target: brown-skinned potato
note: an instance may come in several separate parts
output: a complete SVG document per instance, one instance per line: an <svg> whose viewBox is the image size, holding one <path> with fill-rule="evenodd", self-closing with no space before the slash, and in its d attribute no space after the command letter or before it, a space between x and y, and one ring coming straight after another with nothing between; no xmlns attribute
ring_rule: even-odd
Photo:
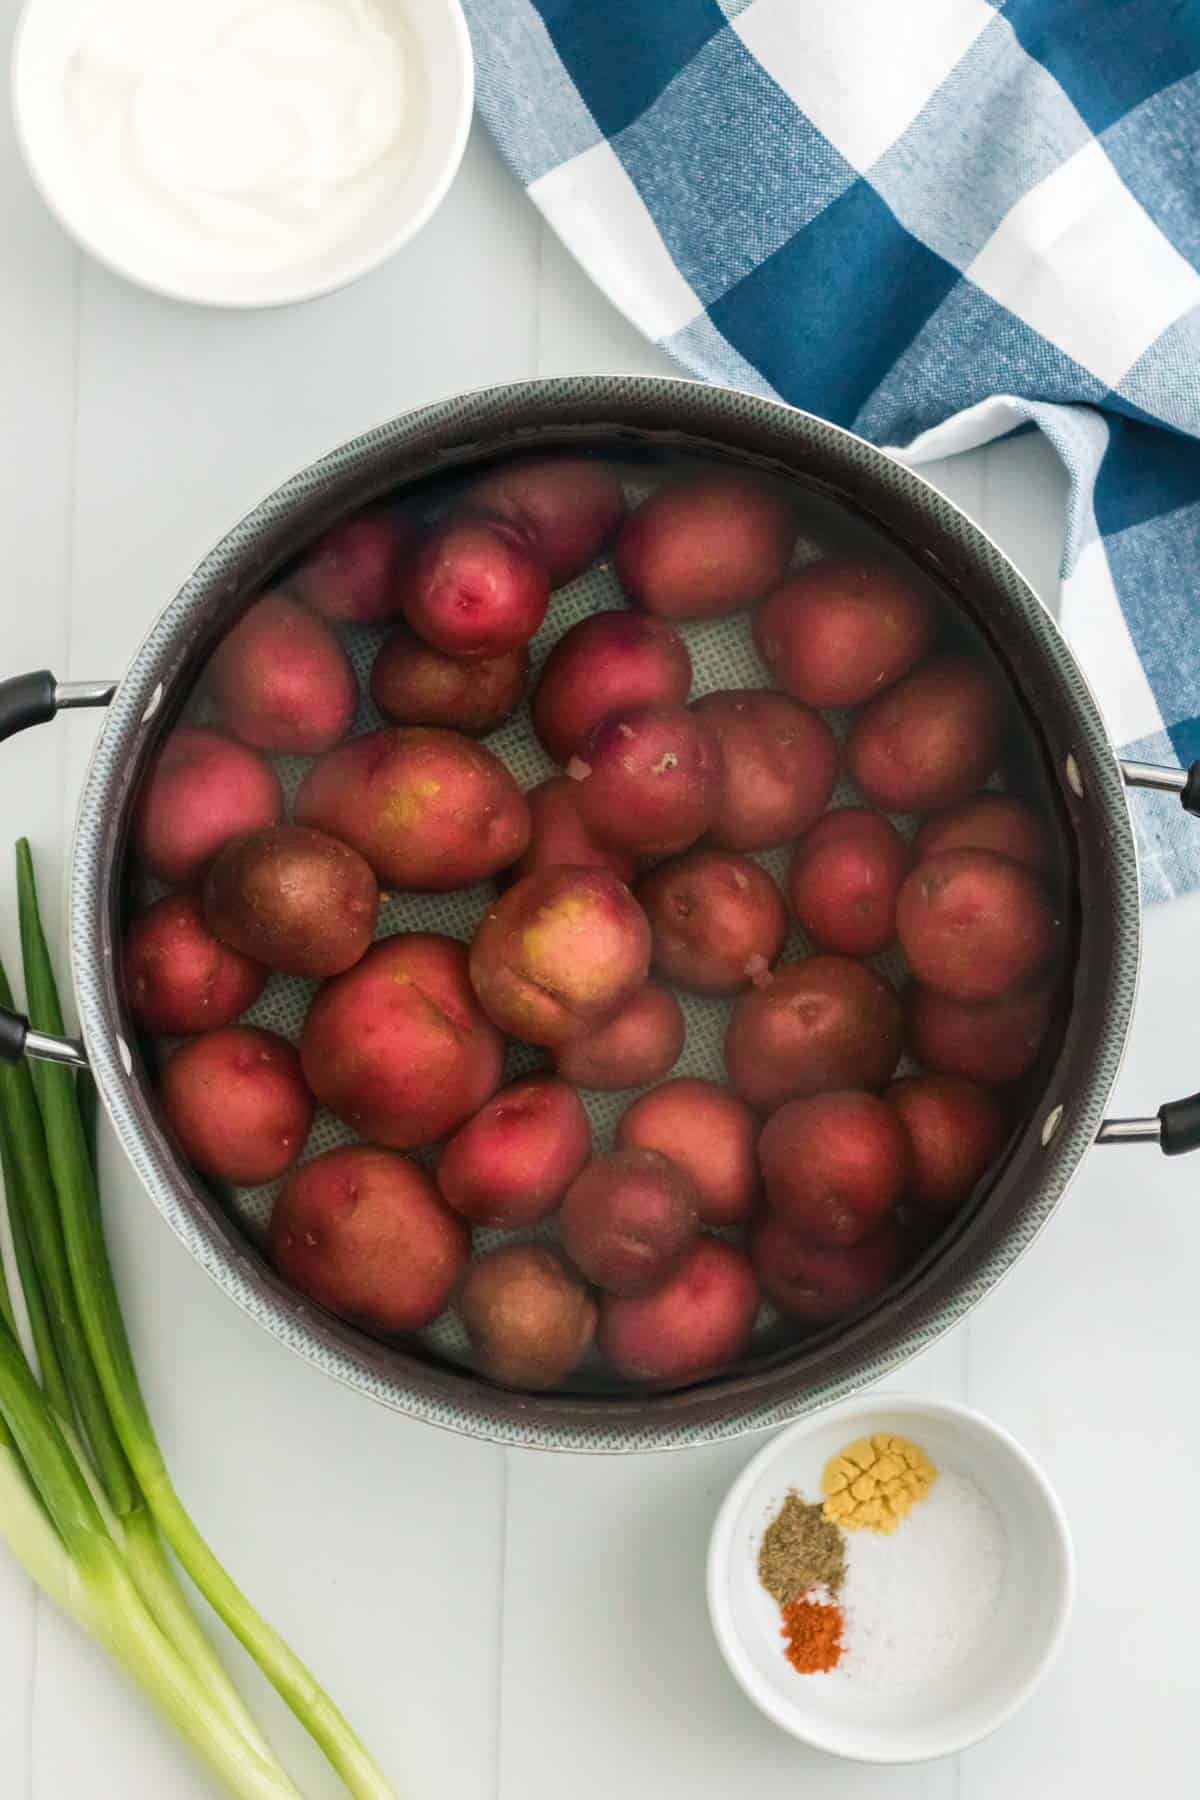
<svg viewBox="0 0 1200 1800"><path fill-rule="evenodd" d="M359 960L372 940L378 911L380 891L367 861L344 843L312 829L293 825L275 825L237 838L223 849L208 870L203 889L204 917L210 929L224 943L266 966L289 974L321 979L343 972Z"/></svg>
<svg viewBox="0 0 1200 1800"><path fill-rule="evenodd" d="M503 1386L534 1391L556 1388L573 1372L591 1345L596 1325L596 1304L584 1284L552 1247L539 1243L505 1245L475 1260L469 1268L458 1299L458 1309L482 1372Z"/></svg>

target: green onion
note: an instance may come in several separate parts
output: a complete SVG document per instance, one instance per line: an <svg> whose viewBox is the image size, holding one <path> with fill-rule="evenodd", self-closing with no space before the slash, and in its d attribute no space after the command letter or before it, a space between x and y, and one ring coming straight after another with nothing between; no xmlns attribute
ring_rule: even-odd
<svg viewBox="0 0 1200 1800"><path fill-rule="evenodd" d="M89 1627L148 1693L239 1800L296 1800L296 1789L276 1764L262 1757L218 1709L164 1637L139 1596L88 1487L12 1335L0 1329L0 1410L71 1568L61 1562L38 1527L28 1500L21 1505L11 1490L4 1495L6 1526L15 1551L61 1604Z"/></svg>
<svg viewBox="0 0 1200 1800"><path fill-rule="evenodd" d="M77 1103L91 1164L99 1179L99 1171L97 1157L98 1117L99 1105L96 1085L89 1069L79 1069L76 1074L75 1082Z"/></svg>
<svg viewBox="0 0 1200 1800"><path fill-rule="evenodd" d="M106 1248L97 1189L71 1072L60 1064L36 1064L33 1079L74 1297L91 1361L113 1427L132 1473L132 1490L140 1489L157 1525L187 1573L325 1753L357 1800L392 1800L393 1791L337 1707L279 1635L261 1618L211 1551L188 1514L170 1480L140 1388ZM34 1028L61 1035L63 1022L53 970L39 915L35 878L28 843L22 839L17 848L19 910L28 1010ZM126 1507L114 1509L132 1515L136 1501Z"/></svg>
<svg viewBox="0 0 1200 1800"><path fill-rule="evenodd" d="M36 1078L26 1064L0 1069L0 1091L8 1124L5 1136L15 1169L16 1208L28 1235L49 1318L53 1340L91 1450L112 1505L119 1514L129 1511L136 1502L129 1466L112 1423L92 1361L76 1302L56 1204L55 1190L35 1092ZM0 967L0 1005L11 1008L14 1000L5 973ZM58 1405L61 1416L71 1418L69 1401ZM42 1028L62 1034L61 1015L58 1024ZM59 1069L69 1084L74 1080L69 1070Z"/></svg>

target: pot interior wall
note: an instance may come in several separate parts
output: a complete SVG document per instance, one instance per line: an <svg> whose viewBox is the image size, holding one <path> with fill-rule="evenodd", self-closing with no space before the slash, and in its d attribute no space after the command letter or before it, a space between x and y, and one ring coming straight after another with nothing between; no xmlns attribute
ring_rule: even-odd
<svg viewBox="0 0 1200 1800"><path fill-rule="evenodd" d="M112 969L133 890L123 843L139 779L162 736L186 708L211 647L250 601L333 519L384 494L438 492L478 463L529 444L582 444L620 456L633 486L666 455L694 454L755 465L803 489L811 519L841 520L866 539L877 533L919 565L1000 663L1026 727L1016 783L1052 817L1061 849L1068 945L1063 1004L1039 1061L1017 1098L1018 1127L985 1189L912 1263L881 1304L803 1341L768 1328L742 1367L674 1394L618 1393L599 1375L567 1394L531 1398L498 1390L463 1367L452 1336L403 1346L379 1342L298 1300L275 1275L256 1247L254 1226L264 1218L265 1196L241 1196L233 1209L176 1159L158 1121L138 1049L125 1096L129 1123L148 1138L185 1211L291 1341L349 1362L381 1397L470 1430L571 1447L632 1448L714 1435L797 1413L899 1363L963 1314L1041 1226L1091 1133L1119 1055L1136 966L1136 901L1131 899L1132 852L1112 757L1073 664L1012 567L934 491L842 432L776 407L678 384L629 383L581 399L579 383L511 391L438 408L360 443L283 489L231 535L185 589L178 618L138 660L143 685L157 668L163 701L136 733L103 834L105 879L98 919L108 970L102 998L122 1038L135 1044ZM610 573L584 576L556 626L620 598ZM391 929L435 924L420 901L391 920ZM700 686L739 685L750 677L732 669Z"/></svg>

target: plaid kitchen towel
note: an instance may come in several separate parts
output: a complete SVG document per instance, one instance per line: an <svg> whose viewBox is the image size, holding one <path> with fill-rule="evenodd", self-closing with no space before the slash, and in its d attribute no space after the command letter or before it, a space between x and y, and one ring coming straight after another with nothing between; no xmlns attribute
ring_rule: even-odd
<svg viewBox="0 0 1200 1800"><path fill-rule="evenodd" d="M1073 479L1060 616L1125 752L1148 760L1191 761L1200 749L1200 0L581 0L465 0L477 52L479 106L501 149L541 211L593 278L646 334L697 375L812 409L918 461L971 447L1032 422L1048 435ZM1136 799L1146 893L1158 899L1200 884L1200 832L1169 798Z"/></svg>

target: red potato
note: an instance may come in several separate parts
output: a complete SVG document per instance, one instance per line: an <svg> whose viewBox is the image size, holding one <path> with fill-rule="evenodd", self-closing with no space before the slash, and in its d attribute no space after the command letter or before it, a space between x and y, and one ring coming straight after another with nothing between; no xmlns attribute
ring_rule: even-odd
<svg viewBox="0 0 1200 1800"><path fill-rule="evenodd" d="M911 577L884 564L847 559L822 559L803 568L768 597L753 621L756 647L777 683L798 699L816 708L844 708L861 705L909 672L924 655L932 639L935 620L929 597Z"/></svg>
<svg viewBox="0 0 1200 1800"><path fill-rule="evenodd" d="M1048 1028L1052 1003L1051 988L1043 986L1007 994L991 1002L970 1006L913 983L905 994L906 1036L913 1057L929 1069L988 1084L1004 1084L1021 1078L1036 1060Z"/></svg>
<svg viewBox="0 0 1200 1800"><path fill-rule="evenodd" d="M597 1343L613 1369L630 1380L646 1383L678 1385L715 1373L740 1358L748 1347L759 1302L759 1286L748 1258L738 1247L704 1233L688 1250L680 1267L659 1290L639 1298L606 1294L602 1297Z"/></svg>
<svg viewBox="0 0 1200 1800"><path fill-rule="evenodd" d="M453 732L430 727L391 727L365 734L326 754L307 771L294 807L296 821L342 839L366 858L381 884L403 890L442 892L470 886L488 878L519 858L529 841L530 821L524 798L504 764L487 749Z"/></svg>
<svg viewBox="0 0 1200 1800"><path fill-rule="evenodd" d="M664 484L636 509L619 533L614 554L617 573L625 592L648 612L675 621L720 618L747 608L783 578L792 553L798 524L791 504L777 493L741 473L708 473Z"/></svg>
<svg viewBox="0 0 1200 1800"><path fill-rule="evenodd" d="M684 1045L686 1029L679 1003L669 990L654 982L648 982L612 1017L594 1031L560 1046L555 1058L558 1075L582 1088L612 1092L645 1085L661 1080L677 1062Z"/></svg>
<svg viewBox="0 0 1200 1800"><path fill-rule="evenodd" d="M402 933L377 942L354 968L322 985L302 1026L300 1053L306 1079L319 1101L364 1137L391 1149L410 1149L429 1144L456 1129L495 1093L502 1075L504 1044L479 1007L467 979L467 953L463 944L438 934Z"/></svg>
<svg viewBox="0 0 1200 1800"><path fill-rule="evenodd" d="M370 679L371 696L384 719L394 724L440 726L480 737L496 729L513 713L523 698L528 675L529 653L523 646L496 657L466 661L439 651L402 625L389 634L376 657Z"/></svg>
<svg viewBox="0 0 1200 1800"><path fill-rule="evenodd" d="M208 663L205 680L224 725L242 741L260 749L279 753L318 754L341 742L351 728L358 700L357 682L349 660L329 625L283 592L273 592L258 600L219 644Z"/></svg>
<svg viewBox="0 0 1200 1800"><path fill-rule="evenodd" d="M378 885L368 863L344 842L302 826L280 824L244 835L225 846L208 870L203 889L204 916L209 927L222 942L272 969L299 976L325 978L347 970L365 953L374 933L379 903Z"/></svg>
<svg viewBox="0 0 1200 1800"><path fill-rule="evenodd" d="M193 882L227 841L241 833L271 824L283 815L283 796L278 779L267 763L256 753L218 730L181 725L169 736L156 757L138 803L131 828L134 851L156 877L179 887Z"/></svg>
<svg viewBox="0 0 1200 1800"><path fill-rule="evenodd" d="M714 996L732 995L764 977L781 952L788 929L783 899L771 877L750 859L729 851L697 849L654 870L639 883L636 893L649 921L653 937L652 966L662 978L686 990Z"/></svg>
<svg viewBox="0 0 1200 1800"><path fill-rule="evenodd" d="M911 1156L907 1135L895 1111L876 1096L862 1091L839 1091L790 1101L772 1115L759 1138L758 1153L769 1205L788 1228L813 1243L843 1248L873 1236L892 1214L910 1173Z"/></svg>
<svg viewBox="0 0 1200 1800"><path fill-rule="evenodd" d="M879 953L895 940L896 906L900 888L913 862L910 850L894 827L883 815L859 808L841 808L822 817L797 847L788 871L788 891L793 912L812 941L821 949L861 958Z"/></svg>
<svg viewBox="0 0 1200 1800"><path fill-rule="evenodd" d="M656 1150L680 1167L693 1183L700 1222L711 1227L734 1226L748 1220L754 1209L759 1187L756 1149L760 1123L749 1106L719 1084L694 1078L680 1078L657 1087L634 1101L617 1124L616 1148Z"/></svg>
<svg viewBox="0 0 1200 1800"><path fill-rule="evenodd" d="M1043 875L1051 871L1054 864L1054 851L1046 824L1029 805L1005 793L982 793L947 812L937 814L922 825L912 844L916 861L951 850L967 848L987 849L1024 865Z"/></svg>
<svg viewBox="0 0 1200 1800"><path fill-rule="evenodd" d="M1056 919L1037 877L1026 867L986 850L952 850L920 862L902 885L897 905L897 935L911 970L919 982L952 999L970 1003L992 1000L1027 983L1053 957L1056 941Z"/></svg>
<svg viewBox="0 0 1200 1800"><path fill-rule="evenodd" d="M807 830L826 807L838 776L839 752L833 733L819 716L785 696L764 692L728 690L703 695L692 708L715 731L721 754L721 779L710 831L711 841L721 848L744 851L759 851L775 847Z"/></svg>
<svg viewBox="0 0 1200 1800"><path fill-rule="evenodd" d="M399 580L402 567L415 546L417 532L412 522L390 510L362 512L338 523L317 540L285 583L292 595L333 624L375 624L387 622L399 612Z"/></svg>
<svg viewBox="0 0 1200 1800"><path fill-rule="evenodd" d="M606 463L577 457L561 456L509 461L474 485L466 495L466 506L503 520L517 530L547 570L552 589L560 587L582 573L611 540L625 515L625 502L619 478Z"/></svg>
<svg viewBox="0 0 1200 1800"><path fill-rule="evenodd" d="M627 1296L643 1295L662 1285L681 1263L698 1230L696 1196L690 1180L680 1168L655 1151L625 1150L594 1156L567 1191L559 1218L560 1232L565 1249L587 1280L611 1293Z"/></svg>
<svg viewBox="0 0 1200 1800"><path fill-rule="evenodd" d="M419 636L448 655L466 658L494 658L525 646L541 625L550 596L546 570L513 530L482 518L460 517L434 529L407 569L401 584L401 606L406 621Z"/></svg>
<svg viewBox="0 0 1200 1800"><path fill-rule="evenodd" d="M996 1157L1007 1135L1004 1114L995 1097L984 1088L955 1076L925 1074L893 1082L884 1098L908 1136L911 1154L908 1194L922 1209L941 1215L952 1213L966 1200Z"/></svg>
<svg viewBox="0 0 1200 1800"><path fill-rule="evenodd" d="M497 1383L517 1389L544 1390L559 1386L579 1364L594 1340L597 1306L585 1286L554 1250L542 1244L514 1244L501 1247L475 1260L468 1270L458 1301L458 1309L481 1370Z"/></svg>
<svg viewBox="0 0 1200 1800"><path fill-rule="evenodd" d="M171 1054L160 1073L160 1095L164 1112L187 1158L205 1175L236 1186L255 1186L276 1179L298 1159L307 1138L314 1112L313 1098L302 1076L300 1062L293 1047L277 1034L249 1026L231 1025L188 1040Z"/></svg>
<svg viewBox="0 0 1200 1800"><path fill-rule="evenodd" d="M646 856L667 856L688 848L706 829L713 815L720 783L720 752L713 732L684 706L639 707L608 716L587 735L580 752L567 765L567 775L578 784L577 808L588 830L601 841Z"/></svg>
<svg viewBox="0 0 1200 1800"><path fill-rule="evenodd" d="M845 748L847 770L869 802L887 812L928 811L960 803L985 782L999 760L1004 723L1004 699L993 676L970 658L954 655L932 660L867 706L855 720Z"/></svg>
<svg viewBox="0 0 1200 1800"><path fill-rule="evenodd" d="M565 776L556 776L545 781L525 795L532 825L528 847L511 869L512 878L518 879L543 869L556 866L597 867L607 869L626 885L634 879L635 859L629 853L597 843L583 823L576 803L577 785Z"/></svg>
<svg viewBox="0 0 1200 1800"><path fill-rule="evenodd" d="M577 1093L563 1081L536 1074L502 1089L448 1140L437 1166L437 1182L451 1208L474 1224L509 1229L535 1224L553 1212L591 1154L591 1128Z"/></svg>
<svg viewBox="0 0 1200 1800"><path fill-rule="evenodd" d="M880 1296L895 1277L899 1263L899 1242L894 1227L888 1222L877 1235L850 1247L830 1247L810 1243L790 1230L778 1216L769 1216L756 1228L751 1241L751 1261L766 1297L791 1317L813 1327L829 1324Z"/></svg>
<svg viewBox="0 0 1200 1800"><path fill-rule="evenodd" d="M734 1090L759 1111L771 1112L788 1100L837 1089L882 1087L893 1072L902 1047L900 1004L888 983L873 970L848 958L821 955L778 965L767 983L742 995L736 1002L724 1042L725 1065Z"/></svg>
<svg viewBox="0 0 1200 1800"><path fill-rule="evenodd" d="M430 1323L444 1310L468 1263L470 1233L445 1205L427 1173L405 1157L374 1147L350 1146L329 1150L293 1172L273 1209L269 1232L269 1252L277 1268L295 1287L318 1304L368 1330L389 1335L411 1332Z"/></svg>
<svg viewBox="0 0 1200 1800"><path fill-rule="evenodd" d="M595 613L568 629L551 650L533 694L531 713L535 731L546 752L564 766L592 729L611 713L642 706L681 704L686 700L692 681L691 659L682 638L672 627L658 620L625 610Z"/></svg>
<svg viewBox="0 0 1200 1800"><path fill-rule="evenodd" d="M131 921L126 933L123 957L124 986L131 1012L144 1031L164 1035L190 1035L228 1025L257 1000L267 980L267 969L219 940L206 925L193 895L167 895Z"/></svg>
<svg viewBox="0 0 1200 1800"><path fill-rule="evenodd" d="M650 964L650 929L628 888L606 869L550 867L527 876L507 890L483 918L470 951L470 977L484 1011L500 1028L527 1042L556 1047L588 1033L616 1014L644 983Z"/></svg>

